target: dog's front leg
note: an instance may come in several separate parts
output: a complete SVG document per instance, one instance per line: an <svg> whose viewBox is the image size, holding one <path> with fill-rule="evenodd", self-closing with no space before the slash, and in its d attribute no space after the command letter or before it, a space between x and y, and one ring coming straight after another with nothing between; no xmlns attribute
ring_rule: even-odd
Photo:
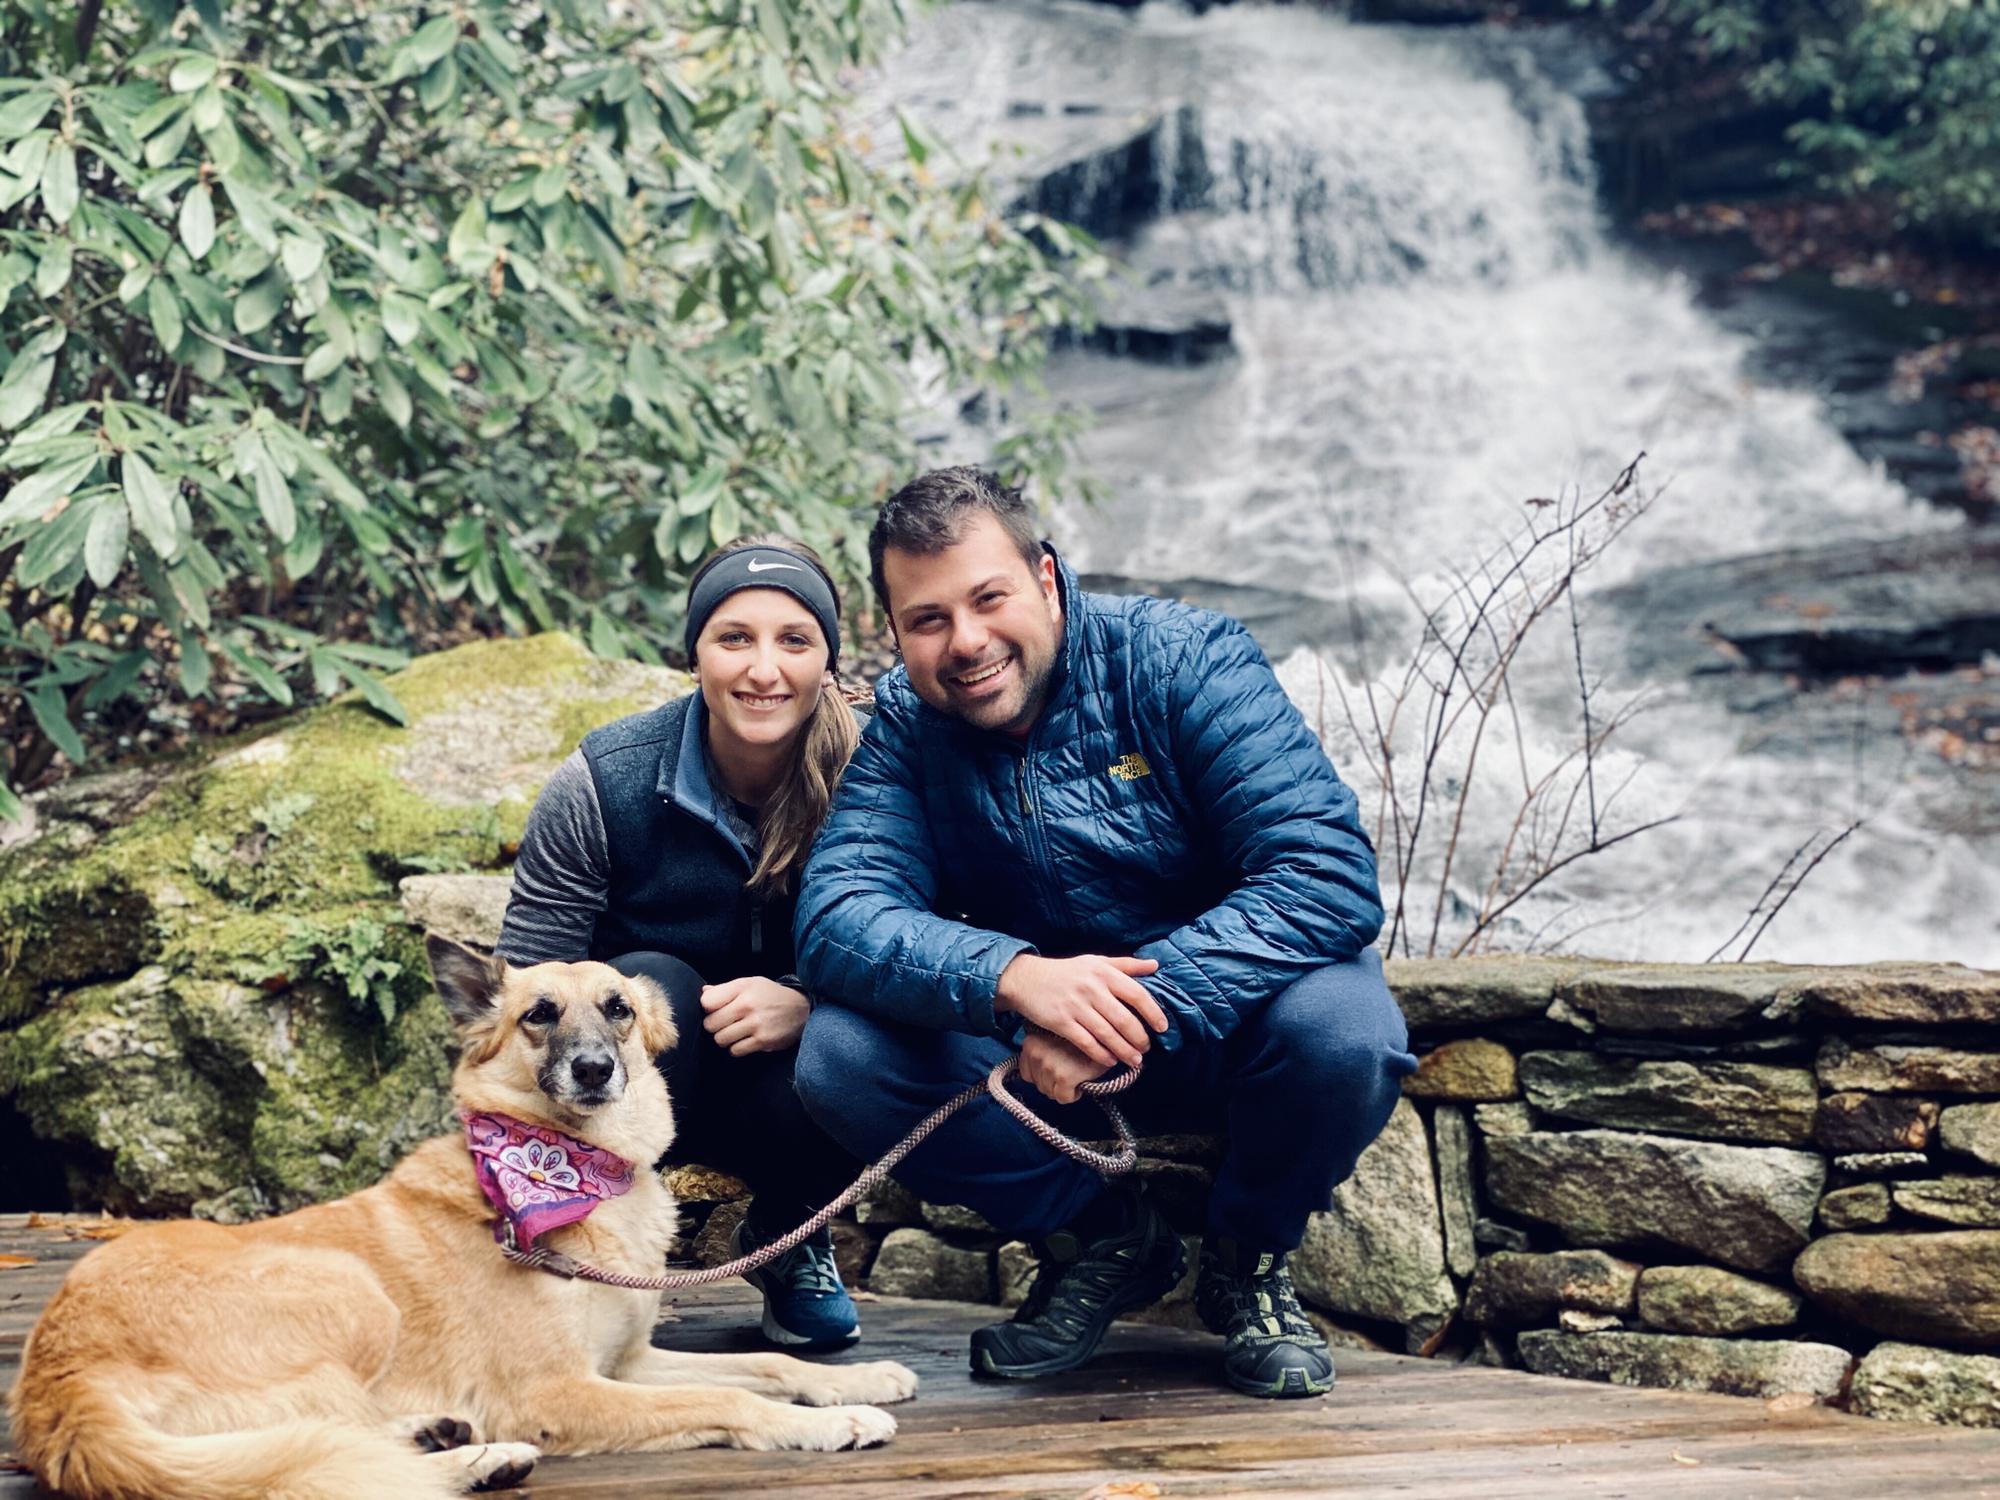
<svg viewBox="0 0 2000 1500"><path fill-rule="evenodd" d="M652 1385L729 1387L815 1406L855 1403L882 1404L904 1401L915 1394L919 1378L908 1367L889 1361L842 1364L816 1364L779 1353L727 1354L678 1352L640 1345L615 1374L620 1380Z"/></svg>
<svg viewBox="0 0 2000 1500"><path fill-rule="evenodd" d="M628 1383L589 1375L577 1379L539 1384L522 1393L506 1427L527 1434L543 1451L570 1454L634 1451L671 1451L704 1446L728 1446L760 1450L794 1449L828 1451L886 1443L897 1427L893 1416L868 1405L840 1405L810 1409L774 1402L749 1390Z"/></svg>

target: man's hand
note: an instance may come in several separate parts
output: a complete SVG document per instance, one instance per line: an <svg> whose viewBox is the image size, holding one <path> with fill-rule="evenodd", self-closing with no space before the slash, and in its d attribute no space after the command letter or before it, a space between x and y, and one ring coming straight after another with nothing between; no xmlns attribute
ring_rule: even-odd
<svg viewBox="0 0 2000 1500"><path fill-rule="evenodd" d="M1025 1039L1020 1056L1019 1076L1045 1096L1058 1103L1069 1104L1078 1101L1080 1085L1097 1079L1111 1069L1092 1061L1067 1042L1040 1029L1031 1029Z"/></svg>
<svg viewBox="0 0 2000 1500"><path fill-rule="evenodd" d="M796 1043L811 1008L805 994L757 975L715 985L704 986L699 1000L706 1014L702 1025L716 1043L734 1055L785 1050Z"/></svg>
<svg viewBox="0 0 2000 1500"><path fill-rule="evenodd" d="M1164 1011L1137 979L1157 970L1157 961L1093 955L1054 960L1023 952L1010 961L1000 976L995 999L995 1011L1011 1011L1074 1048L1102 1072L1119 1062L1137 1068L1152 1039L1146 1028L1163 1033L1169 1024Z"/></svg>

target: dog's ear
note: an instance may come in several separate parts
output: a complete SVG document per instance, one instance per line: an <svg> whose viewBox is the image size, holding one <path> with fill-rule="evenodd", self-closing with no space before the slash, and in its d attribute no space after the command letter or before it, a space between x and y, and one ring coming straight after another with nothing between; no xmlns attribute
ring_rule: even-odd
<svg viewBox="0 0 2000 1500"><path fill-rule="evenodd" d="M673 1018L671 1006L661 988L652 980L640 975L626 977L626 988L637 1011L639 1038L650 1055L657 1056L674 1046L677 1040L677 1031Z"/></svg>
<svg viewBox="0 0 2000 1500"><path fill-rule="evenodd" d="M462 1031L491 1022L506 964L498 958L482 956L433 932L426 937L426 951L438 992L453 1023Z"/></svg>

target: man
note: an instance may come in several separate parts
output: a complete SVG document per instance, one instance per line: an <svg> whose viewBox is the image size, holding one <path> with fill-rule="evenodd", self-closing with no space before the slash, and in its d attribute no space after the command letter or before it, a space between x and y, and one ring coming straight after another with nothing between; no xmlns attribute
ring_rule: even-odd
<svg viewBox="0 0 2000 1500"><path fill-rule="evenodd" d="M1144 1071L1122 1099L1141 1128L1216 1128L1228 1141L1211 1199L1196 1289L1197 1310L1224 1339L1224 1373L1239 1390L1268 1397L1322 1394L1334 1379L1328 1347L1298 1306L1283 1259L1386 1120L1415 1061L1371 944L1383 919L1372 856L1354 802L1245 630L1230 618L1155 599L1090 596L1037 536L1030 507L989 473L958 467L922 475L886 502L870 536L874 581L904 660L878 687L876 708L803 877L796 924L801 980L816 997L794 1076L808 1113L855 1155L871 1159L1018 1045L1023 1075L1071 1130L1091 1124L1077 1087L1124 1064ZM1184 1247L1143 1192L1108 1184L983 1101L964 1110L908 1158L897 1176L925 1199L969 1205L1002 1230L1035 1242L1042 1264L1015 1319L973 1334L974 1373L1019 1379L1070 1369L1088 1359L1114 1317L1172 1290L1186 1269Z"/></svg>

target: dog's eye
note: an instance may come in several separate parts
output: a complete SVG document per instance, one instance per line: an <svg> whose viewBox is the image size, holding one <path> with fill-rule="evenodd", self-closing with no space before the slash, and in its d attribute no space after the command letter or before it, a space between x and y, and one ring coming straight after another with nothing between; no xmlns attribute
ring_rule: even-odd
<svg viewBox="0 0 2000 1500"><path fill-rule="evenodd" d="M541 1026L553 1024L559 1018L560 1012L551 1000L544 998L539 1000L522 1016L522 1021L526 1024Z"/></svg>
<svg viewBox="0 0 2000 1500"><path fill-rule="evenodd" d="M614 994L603 1004L603 1012L607 1019L614 1021L621 1021L630 1017L633 1013L630 1007L621 995Z"/></svg>

